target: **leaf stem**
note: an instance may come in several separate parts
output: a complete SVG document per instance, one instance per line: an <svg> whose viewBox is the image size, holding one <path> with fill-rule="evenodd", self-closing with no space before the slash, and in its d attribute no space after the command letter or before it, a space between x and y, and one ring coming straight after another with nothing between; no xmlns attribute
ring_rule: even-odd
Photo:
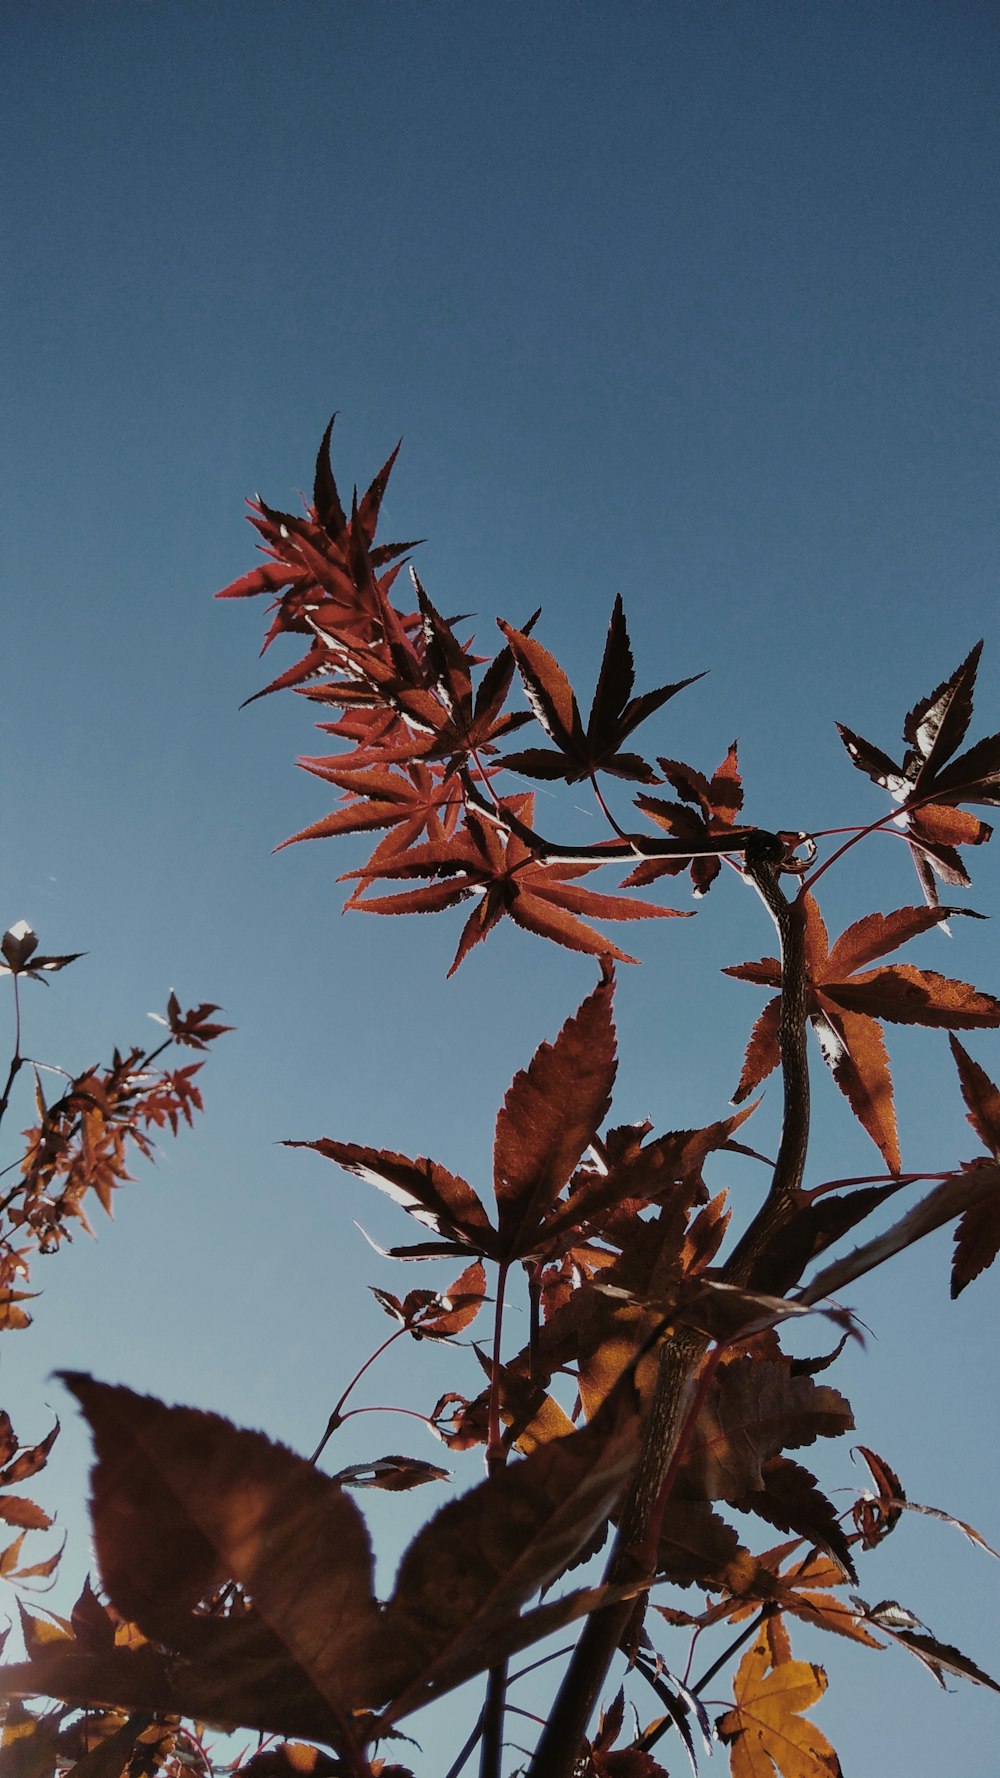
<svg viewBox="0 0 1000 1778"><path fill-rule="evenodd" d="M731 1659L757 1632L774 1610L766 1605L749 1623L700 1677L688 1689L698 1697L703 1689ZM640 1735L633 1745L637 1751L649 1751L674 1724L669 1715ZM657 1689L640 1653L636 1662L639 1672ZM683 1700L678 1698L677 1702L681 1710L685 1709Z"/></svg>
<svg viewBox="0 0 1000 1778"><path fill-rule="evenodd" d="M349 1382L331 1413L323 1436L309 1460L312 1465L316 1464L330 1439L346 1417L342 1412L344 1405L353 1389L370 1366L403 1334L407 1331L403 1326L392 1332L370 1355Z"/></svg>
<svg viewBox="0 0 1000 1778"><path fill-rule="evenodd" d="M14 1083L23 1063L21 1051L21 1020L18 976L15 972L12 976L13 985L15 1020L14 1046L7 1077L0 1103L0 1123L6 1113Z"/></svg>

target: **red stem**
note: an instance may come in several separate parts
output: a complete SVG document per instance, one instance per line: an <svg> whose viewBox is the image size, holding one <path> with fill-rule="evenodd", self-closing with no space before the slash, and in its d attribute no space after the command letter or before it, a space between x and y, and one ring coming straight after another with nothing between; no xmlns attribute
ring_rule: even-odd
<svg viewBox="0 0 1000 1778"><path fill-rule="evenodd" d="M331 1413L324 1434L309 1461L313 1464L317 1463L327 1443L346 1417L341 1412L349 1395L365 1372L388 1347L407 1331L403 1326L396 1329L375 1349L349 1382Z"/></svg>

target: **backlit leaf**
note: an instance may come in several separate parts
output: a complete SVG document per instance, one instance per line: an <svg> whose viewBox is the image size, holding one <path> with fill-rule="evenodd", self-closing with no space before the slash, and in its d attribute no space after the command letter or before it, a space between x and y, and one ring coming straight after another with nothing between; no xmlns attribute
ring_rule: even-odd
<svg viewBox="0 0 1000 1778"><path fill-rule="evenodd" d="M501 1241L509 1254L526 1254L545 1213L562 1190L608 1114L616 1068L615 1037L612 1015L612 983L604 980L565 1024L553 1044L542 1043L527 1069L515 1077L497 1119L494 1153L494 1179Z"/></svg>
<svg viewBox="0 0 1000 1778"><path fill-rule="evenodd" d="M822 1732L802 1714L819 1701L827 1687L825 1671L815 1664L791 1660L769 1670L770 1654L766 1635L762 1634L741 1661L734 1685L735 1705L717 1723L719 1738L729 1745L732 1778L772 1778L775 1772L783 1778L842 1778L838 1757Z"/></svg>

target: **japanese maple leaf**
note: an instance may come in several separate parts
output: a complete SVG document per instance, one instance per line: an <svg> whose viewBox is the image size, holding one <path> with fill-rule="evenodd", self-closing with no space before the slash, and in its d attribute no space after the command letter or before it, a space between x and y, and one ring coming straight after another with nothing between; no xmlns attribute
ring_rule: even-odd
<svg viewBox="0 0 1000 1778"><path fill-rule="evenodd" d="M436 611L412 568L410 572L418 595L425 662L431 687L447 713L428 752L430 757L447 759L449 773L463 765L472 753L495 753L497 741L530 720L530 712L502 712L513 679L514 661L510 648L505 646L489 664L477 691L473 693L472 677L473 657L455 636L451 624ZM538 617L535 612L522 633L527 634Z"/></svg>
<svg viewBox="0 0 1000 1778"><path fill-rule="evenodd" d="M496 1119L494 1150L494 1187L497 1209L496 1229L472 1186L436 1162L323 1138L312 1142L290 1142L288 1146L313 1148L351 1173L377 1186L449 1246L445 1250L470 1250L505 1263L546 1249L548 1217L608 1113L616 1067L611 980L605 978L565 1023L553 1043L542 1042L529 1065L515 1076ZM470 1290L468 1271L455 1286L460 1294Z"/></svg>
<svg viewBox="0 0 1000 1778"><path fill-rule="evenodd" d="M309 761L306 768L345 790L344 805L283 842L279 849L302 840L329 837L336 834L390 829L366 869L378 873L378 862L410 847L425 831L433 842L442 843L454 831L462 804L458 789L437 771L416 761L409 764L406 773L388 769L372 768L363 773L337 771L327 762Z"/></svg>
<svg viewBox="0 0 1000 1778"><path fill-rule="evenodd" d="M573 949L630 963L635 961L587 924L581 916L616 921L656 917L679 917L679 910L580 888L573 880L599 867L595 865L539 862L517 834L505 834L473 809L467 809L462 830L445 844L426 843L378 865L379 878L428 877L436 879L424 887L380 897L365 894L371 878L367 870L349 874L362 878L362 885L346 906L378 914L437 912L476 896L476 906L466 922L449 974L453 973L468 954L506 915L524 929ZM521 798L518 813L532 820L531 798Z"/></svg>
<svg viewBox="0 0 1000 1778"><path fill-rule="evenodd" d="M983 643L979 642L949 679L916 704L904 720L903 737L907 745L901 765L847 727L836 725L854 764L902 805L903 813L896 819L909 835L910 850L928 904L937 905L936 875L951 885L967 885L970 880L956 847L986 842L993 832L989 825L957 805L968 802L1000 807L1000 733L979 742L955 760L952 756L965 737L971 718L976 674Z"/></svg>
<svg viewBox="0 0 1000 1778"><path fill-rule="evenodd" d="M613 608L604 655L586 730L570 683L552 655L533 638L501 621L500 625L516 661L533 712L555 748L533 748L505 756L505 764L534 778L581 781L602 770L623 778L656 784L656 773L639 755L620 751L625 740L646 719L683 688L705 675L699 674L633 698L634 664L620 595Z"/></svg>
<svg viewBox="0 0 1000 1778"><path fill-rule="evenodd" d="M220 1035L229 1032L233 1028L211 1021L211 1015L221 1009L215 1003L202 1003L197 1007L182 1013L176 994L172 991L167 1002L167 1021L173 1041L200 1050L207 1049L209 1043Z"/></svg>
<svg viewBox="0 0 1000 1778"><path fill-rule="evenodd" d="M953 1299L976 1277L993 1263L1000 1248L1000 1194L964 1211L956 1227L951 1286ZM969 1121L994 1159L1000 1162L1000 1091L986 1073L967 1053L954 1036L949 1039L958 1070Z"/></svg>
<svg viewBox="0 0 1000 1778"><path fill-rule="evenodd" d="M716 1726L720 1739L729 1745L732 1778L770 1778L777 1772L784 1778L841 1778L841 1768L836 1753L821 1731L802 1714L819 1701L828 1686L822 1666L790 1659L772 1667L768 1638L763 1631L741 1662L734 1683L734 1707L721 1717Z"/></svg>
<svg viewBox="0 0 1000 1778"><path fill-rule="evenodd" d="M43 955L38 952L38 937L28 923L22 919L0 936L0 975L26 976L35 980L44 981L46 975L61 969L86 954Z"/></svg>
<svg viewBox="0 0 1000 1778"><path fill-rule="evenodd" d="M660 771L684 800L680 803L645 794L635 797L635 805L674 838L691 842L693 852L710 836L714 838L732 828L735 835L749 830L735 828L736 817L742 808L743 792L738 765L737 744L735 740L710 781L701 773L682 762L658 757ZM706 895L722 866L718 855L683 858L660 858L644 860L623 882L624 887L644 886L663 875L677 875L690 868L695 896Z"/></svg>
<svg viewBox="0 0 1000 1778"><path fill-rule="evenodd" d="M759 1558L761 1568L772 1573L774 1585L764 1595L780 1602L781 1614L770 1621L787 1640L783 1614L789 1614L812 1626L873 1648L881 1646L859 1621L857 1611L836 1592L844 1586L844 1568L829 1556L817 1551L803 1561L802 1540L795 1540L762 1553ZM755 1608L755 1603L744 1603L731 1610L731 1602L725 1601L704 1615L707 1622L727 1621L734 1624L746 1620Z"/></svg>
<svg viewBox="0 0 1000 1778"><path fill-rule="evenodd" d="M360 501L354 495L350 518L344 513L329 459L332 419L323 438L317 460L313 504L304 518L269 508L260 498L249 503L249 519L263 539L266 562L222 589L216 597L250 597L265 593L276 593L273 617L262 652L282 633L308 634L312 638L306 655L255 696L292 686L331 668L327 637L368 645L386 635L388 594L399 564L380 577L375 573L413 547L414 543L374 545L374 538L382 499L399 447L389 457Z"/></svg>
<svg viewBox="0 0 1000 1778"><path fill-rule="evenodd" d="M1000 1026L1000 1001L965 984L909 964L863 967L961 910L932 907L905 907L887 915L871 914L849 927L830 949L826 928L813 897L804 896L808 1015L821 1045L823 1057L850 1106L894 1173L901 1170L891 1078L879 1020L950 1029ZM752 1031L734 1101L739 1103L777 1066L780 995L770 1001ZM723 973L768 986L781 987L781 965L775 957L728 968Z"/></svg>

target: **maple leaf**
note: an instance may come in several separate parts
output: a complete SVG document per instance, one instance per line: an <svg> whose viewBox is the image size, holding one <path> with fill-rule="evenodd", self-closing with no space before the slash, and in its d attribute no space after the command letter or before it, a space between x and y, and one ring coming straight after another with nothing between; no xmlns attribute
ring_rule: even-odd
<svg viewBox="0 0 1000 1778"><path fill-rule="evenodd" d="M834 1506L819 1489L816 1478L805 1467L777 1454L761 1464L761 1489L750 1490L742 1497L733 1501L738 1510L754 1512L781 1531L795 1531L821 1549L832 1555L845 1575L853 1581L857 1578L847 1539Z"/></svg>
<svg viewBox="0 0 1000 1778"><path fill-rule="evenodd" d="M1000 1248L1000 1192L965 1211L957 1223L951 1282L951 1297L956 1298L966 1286L992 1264ZM986 1073L968 1054L953 1035L949 1039L958 1070L969 1121L994 1159L1000 1162L1000 1091Z"/></svg>
<svg viewBox="0 0 1000 1778"><path fill-rule="evenodd" d="M182 1014L176 994L172 991L167 1004L167 1021L173 1041L200 1050L206 1049L211 1041L233 1028L211 1022L211 1015L221 1009L215 1003L202 1003Z"/></svg>
<svg viewBox="0 0 1000 1778"><path fill-rule="evenodd" d="M971 719L976 673L983 644L979 641L955 672L909 712L902 731L907 747L901 765L844 725L836 725L853 763L903 807L897 823L905 829L922 889L930 905L938 905L935 875L951 885L967 885L970 879L956 847L988 841L992 831L988 824L958 807L962 802L1000 806L1000 733L978 743L957 759L951 757L964 738Z"/></svg>
<svg viewBox="0 0 1000 1778"><path fill-rule="evenodd" d="M348 1466L334 1473L330 1479L355 1488L372 1488L393 1492L407 1491L429 1482L449 1479L450 1472L442 1467L403 1455L390 1454L373 1461Z"/></svg>
<svg viewBox="0 0 1000 1778"><path fill-rule="evenodd" d="M59 970L86 954L40 955L37 950L39 940L28 922L22 920L4 932L0 940L0 954L4 960L0 965L0 975L25 976L35 980L44 981L45 975Z"/></svg>
<svg viewBox="0 0 1000 1778"><path fill-rule="evenodd" d="M884 1646L864 1628L855 1609L836 1592L844 1586L844 1567L828 1555L814 1552L803 1561L801 1538L762 1553L758 1559L760 1572L743 1591L741 1601L734 1607L731 1600L724 1600L704 1613L699 1621L705 1626L724 1620L734 1624L750 1618L757 1600L763 1599L780 1606L781 1614L789 1614L812 1626L878 1650Z"/></svg>
<svg viewBox="0 0 1000 1778"><path fill-rule="evenodd" d="M637 1746L628 1746L615 1750L614 1745L622 1731L624 1723L624 1689L622 1688L607 1711L602 1710L598 1730L587 1750L586 1763L581 1769L580 1778L669 1778L666 1769L647 1752Z"/></svg>
<svg viewBox="0 0 1000 1778"><path fill-rule="evenodd" d="M683 799L680 803L645 794L635 797L635 805L675 839L689 841L695 852L708 837L715 838L732 829L736 838L751 830L735 828L736 818L742 807L743 795L735 740L711 779L680 761L658 757L660 771ZM719 855L690 858L657 858L645 860L623 881L623 887L642 887L664 875L678 875L690 868L695 896L705 896L722 868Z"/></svg>
<svg viewBox="0 0 1000 1778"><path fill-rule="evenodd" d="M299 761L310 771L345 790L345 805L282 842L277 851L300 841L384 829L391 830L367 864L366 871L378 876L382 861L408 849L426 831L433 844L445 843L454 831L462 805L461 795L442 773L417 761L408 764L405 773L382 766L346 771L333 768L326 761Z"/></svg>
<svg viewBox="0 0 1000 1778"><path fill-rule="evenodd" d="M885 1600L870 1608L863 1599L852 1595L852 1601L864 1622L872 1625L881 1633L909 1651L931 1671L942 1689L948 1689L944 1674L949 1672L1000 1694L1000 1685L954 1646L938 1641L911 1611L894 1600Z"/></svg>
<svg viewBox="0 0 1000 1778"><path fill-rule="evenodd" d="M500 1239L508 1250L523 1256L530 1248L545 1215L566 1186L609 1111L616 1068L615 1034L612 1016L612 983L603 980L564 1026L553 1044L542 1043L527 1070L516 1075L497 1118L494 1148L494 1181Z"/></svg>
<svg viewBox="0 0 1000 1778"><path fill-rule="evenodd" d="M502 1262L527 1258L551 1246L553 1215L564 1207L561 1195L608 1112L616 1065L611 980L602 980L550 1043L542 1042L527 1069L517 1073L497 1116L494 1146L494 1186L498 1212L496 1229L472 1186L434 1161L422 1157L414 1161L400 1155L323 1138L313 1142L293 1141L286 1146L311 1148L382 1190L443 1240ZM417 1301L415 1292L402 1303L379 1291L381 1303L408 1327L408 1305L430 1311L430 1320L414 1320L419 1332L458 1330L437 1298ZM478 1305L483 1295L480 1272L468 1269L452 1289Z"/></svg>
<svg viewBox="0 0 1000 1778"><path fill-rule="evenodd" d="M469 1183L429 1158L410 1159L397 1153L324 1138L312 1141L290 1140L284 1146L312 1149L350 1173L376 1186L451 1246L443 1251L470 1250L488 1257L500 1258L496 1234L481 1201ZM442 1252L441 1246L433 1248L434 1257Z"/></svg>
<svg viewBox="0 0 1000 1778"><path fill-rule="evenodd" d="M373 1597L371 1548L361 1515L336 1482L279 1445L210 1413L178 1408L70 1372L63 1377L84 1408L96 1442L92 1513L101 1580L113 1606L161 1646L86 1650L65 1638L4 1673L0 1696L43 1694L76 1703L101 1698L122 1707L178 1710L199 1719L310 1738L348 1752L357 1771L361 1745L422 1703L616 1596L613 1588L588 1588L523 1613L530 1596L558 1579L613 1509L633 1467L638 1433L636 1407L624 1393L602 1421L532 1453L441 1508L404 1551L392 1597L382 1609ZM211 1608L219 1580L229 1575L254 1602L238 1601L226 1615ZM378 1720L369 1711L380 1702L389 1706Z"/></svg>
<svg viewBox="0 0 1000 1778"><path fill-rule="evenodd" d="M966 984L906 963L865 970L864 966L948 918L968 910L933 907L906 907L887 915L873 913L855 923L831 946L816 902L808 893L804 898L808 1014L826 1063L853 1111L895 1174L901 1169L891 1078L879 1020L952 1029L1000 1026L1000 1001ZM780 995L767 1005L752 1031L734 1101L739 1103L777 1066ZM781 987L781 966L777 958L728 967L723 973L763 985Z"/></svg>
<svg viewBox="0 0 1000 1778"><path fill-rule="evenodd" d="M861 1453L871 1472L877 1493L866 1491L855 1503L851 1512L864 1548L874 1547L892 1531L904 1511L934 1518L958 1530L977 1547L1000 1561L1000 1555L972 1525L939 1508L927 1506L908 1499L896 1474L882 1458L865 1446L853 1448Z"/></svg>
<svg viewBox="0 0 1000 1778"><path fill-rule="evenodd" d="M306 655L254 696L260 697L339 670L343 663L341 648L348 642L366 648L401 635L401 626L388 606L388 592L399 570L398 558L414 547L413 542L375 546L374 537L383 494L399 449L394 450L359 502L355 492L349 519L341 503L329 459L332 419L318 453L313 505L305 518L271 509L259 498L249 503L249 519L263 539L266 562L222 589L216 596L224 599L274 593L273 617L262 652L282 633L306 634L311 638ZM395 562L381 577L374 570Z"/></svg>
<svg viewBox="0 0 1000 1778"><path fill-rule="evenodd" d="M882 1458L868 1447L861 1445L856 1448L865 1459L878 1491L876 1497L865 1496L856 1501L851 1513L864 1549L873 1548L892 1532L899 1520L906 1497L898 1476Z"/></svg>
<svg viewBox="0 0 1000 1778"><path fill-rule="evenodd" d="M533 748L505 756L504 765L536 778L581 781L602 770L623 778L654 784L657 780L652 768L637 754L621 752L624 741L647 718L681 690L705 675L698 674L633 698L634 664L620 595L615 598L603 659L586 730L570 683L550 652L527 634L499 621L520 672L532 710L555 748Z"/></svg>
<svg viewBox="0 0 1000 1778"><path fill-rule="evenodd" d="M382 1307L417 1339L447 1340L470 1325L485 1301L486 1281L484 1269L479 1261L475 1261L462 1272L458 1279L445 1291L413 1290L401 1301L391 1293L374 1286L369 1287Z"/></svg>
<svg viewBox="0 0 1000 1778"><path fill-rule="evenodd" d="M425 657L433 690L447 713L428 752L430 757L448 759L451 774L472 754L495 754L497 742L532 719L529 711L502 713L514 673L514 657L508 645L488 665L477 692L473 695L470 654L454 637L452 626L434 608L412 567L410 571L418 597ZM538 617L537 610L520 633L527 636Z"/></svg>
<svg viewBox="0 0 1000 1778"><path fill-rule="evenodd" d="M191 1697L180 1703L186 1713L311 1735L339 1746L352 1739L350 1713L376 1685L380 1619L372 1591L372 1553L359 1510L340 1487L294 1454L255 1433L240 1431L218 1416L177 1407L101 1384L80 1373L65 1373L63 1378L83 1407L93 1433L96 1453L92 1505L94 1537L103 1586L115 1608L157 1642L188 1657L195 1698L202 1687L201 1709L190 1710ZM256 1606L252 1613L222 1617L200 1613L201 1603L228 1577L246 1587Z"/></svg>
<svg viewBox="0 0 1000 1778"><path fill-rule="evenodd" d="M599 867L598 863L541 862L516 833L504 834L474 809L466 809L462 830L444 844L422 844L378 863L379 878L429 877L435 880L422 888L377 897L365 893L371 879L367 869L349 874L362 879L362 886L349 900L347 907L379 915L442 911L475 896L477 904L465 924L449 974L453 973L472 949L507 915L523 929L577 951L630 963L636 961L591 927L581 916L610 921L686 916L679 910L579 887L575 880Z"/></svg>
<svg viewBox="0 0 1000 1778"><path fill-rule="evenodd" d="M767 1635L761 1634L742 1660L734 1684L734 1707L717 1720L718 1737L729 1745L732 1778L767 1778L777 1772L784 1778L841 1778L841 1768L836 1753L821 1731L802 1716L823 1696L827 1686L825 1671L816 1664L792 1660L772 1667Z"/></svg>
<svg viewBox="0 0 1000 1778"><path fill-rule="evenodd" d="M791 1375L789 1360L737 1358L721 1366L693 1430L679 1484L683 1494L742 1503L750 1490L767 1490L766 1463L787 1447L810 1445L818 1437L837 1437L854 1426L853 1415L845 1397L829 1385L818 1385L807 1375ZM772 1486L778 1486L778 1475L772 1471Z"/></svg>

